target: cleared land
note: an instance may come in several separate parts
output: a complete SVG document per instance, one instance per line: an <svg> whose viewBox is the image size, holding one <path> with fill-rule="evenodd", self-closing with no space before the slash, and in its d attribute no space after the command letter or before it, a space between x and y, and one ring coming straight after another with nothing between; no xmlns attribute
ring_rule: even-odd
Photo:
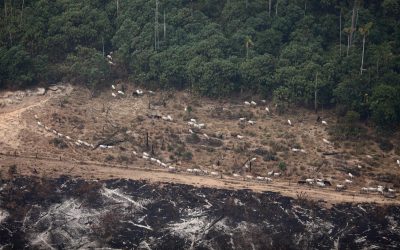
<svg viewBox="0 0 400 250"><path fill-rule="evenodd" d="M384 153L371 136L358 142L333 141L327 144L323 139L330 140L327 129L335 124L336 117L328 111L320 113L323 120L327 121L328 127L316 121L316 115L308 110L295 108L279 116L270 103L263 103L256 97L217 101L198 97L186 92L157 92L153 94L146 91L144 95L132 97L133 87L124 90L125 95L114 98L111 94L111 87L92 99L88 90L65 85L50 90L44 95L13 93L0 93L1 100L4 104L0 111L0 160L2 176L6 176L11 165L16 164L18 173L53 177L65 174L88 179L126 178L137 179L147 179L154 182L173 182L201 186L235 189L249 188L258 191L275 191L294 197L305 191L308 197L333 203L342 202L361 202L400 203L399 198L389 199L377 194L359 194L360 187L375 187L379 185L396 189L400 183L397 149ZM297 181L308 178L318 178L330 181L333 186L322 188L297 185ZM177 172L172 174L154 162L142 158L142 152L146 152L167 165L175 167ZM256 176L267 177L271 170L282 175L273 177L271 184L256 180ZM334 192L336 184L345 184L345 178L352 181L344 192ZM187 174L187 169L195 168L208 171L208 175ZM196 123L204 123L206 128L198 129L188 125L189 119L196 119ZM399 145L398 134L392 137L393 145ZM286 172L279 168L280 161L286 164ZM244 105L244 101L256 101L257 105ZM78 140L94 146L77 145ZM257 159L250 165L247 161L253 157ZM99 145L107 145L113 148L102 149ZM218 176L211 177L210 172L217 172ZM173 121L162 120L169 115ZM351 173L355 176L352 180L347 173ZM292 126L288 125L287 119L291 120ZM238 118L247 118L243 123ZM270 113L266 112L265 107L269 107ZM256 121L253 126L248 120ZM44 126L39 126L38 121Z"/></svg>

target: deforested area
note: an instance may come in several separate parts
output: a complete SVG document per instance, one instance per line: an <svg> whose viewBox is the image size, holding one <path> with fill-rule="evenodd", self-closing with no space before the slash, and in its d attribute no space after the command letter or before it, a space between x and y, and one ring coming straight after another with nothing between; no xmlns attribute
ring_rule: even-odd
<svg viewBox="0 0 400 250"><path fill-rule="evenodd" d="M400 2L391 0L370 1L253 0L209 1L136 0L128 1L42 1L0 0L0 191L0 249L38 248L43 249L99 248L126 249L320 249L398 248L400 234L397 228L399 222L400 156L400 70L399 66L400 30Z"/></svg>
<svg viewBox="0 0 400 250"><path fill-rule="evenodd" d="M50 248L85 249L101 247L119 249L243 249L255 248L294 249L374 248L397 249L400 243L400 235L397 223L400 219L399 207L389 206L383 209L366 204L355 206L344 204L337 205L329 209L321 207L318 203L301 199L292 199L270 192L255 194L247 190L233 191L168 184L162 186L141 181L133 181L124 179L101 181L86 181L79 179L70 179L66 176L55 179L25 178L16 178L1 183L0 200L4 205L0 206L1 231L0 244L5 248L24 248L46 249ZM7 210L14 207L19 209Z"/></svg>

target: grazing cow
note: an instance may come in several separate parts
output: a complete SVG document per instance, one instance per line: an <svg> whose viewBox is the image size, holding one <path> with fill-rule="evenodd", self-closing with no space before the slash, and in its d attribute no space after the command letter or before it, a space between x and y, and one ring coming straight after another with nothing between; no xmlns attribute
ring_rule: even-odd
<svg viewBox="0 0 400 250"><path fill-rule="evenodd" d="M346 186L341 184L337 184L336 187L336 191L342 191L346 189Z"/></svg>
<svg viewBox="0 0 400 250"><path fill-rule="evenodd" d="M266 182L272 182L273 181L272 178L267 177L265 178Z"/></svg>
<svg viewBox="0 0 400 250"><path fill-rule="evenodd" d="M314 179L307 179L305 180L309 185L313 185L314 183Z"/></svg>
<svg viewBox="0 0 400 250"><path fill-rule="evenodd" d="M218 176L220 174L217 172L211 172L210 174L213 176Z"/></svg>

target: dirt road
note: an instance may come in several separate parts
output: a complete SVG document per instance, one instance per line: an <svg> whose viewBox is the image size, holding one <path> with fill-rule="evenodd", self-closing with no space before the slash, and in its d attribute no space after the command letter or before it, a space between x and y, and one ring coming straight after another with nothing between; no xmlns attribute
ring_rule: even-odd
<svg viewBox="0 0 400 250"><path fill-rule="evenodd" d="M249 189L255 192L277 192L283 195L296 198L298 194L304 193L307 198L318 201L324 201L328 207L333 204L346 202L357 203L400 204L400 198L388 199L376 194L362 195L354 190L348 190L344 192L337 192L332 188L321 188L301 186L296 183L290 183L285 180L277 180L269 184L253 181L247 181L226 176L219 177L201 176L192 175L184 173L171 173L163 169L149 168L145 169L133 166L112 165L92 162L80 162L63 159L35 159L35 157L19 157L0 155L1 169L3 176L8 170L8 166L15 164L17 167L17 173L24 176L32 176L56 178L62 175L67 175L78 178L91 179L106 179L123 178L135 180L146 180L153 183L173 183L191 185L199 187L208 187L212 188L236 190L241 189Z"/></svg>

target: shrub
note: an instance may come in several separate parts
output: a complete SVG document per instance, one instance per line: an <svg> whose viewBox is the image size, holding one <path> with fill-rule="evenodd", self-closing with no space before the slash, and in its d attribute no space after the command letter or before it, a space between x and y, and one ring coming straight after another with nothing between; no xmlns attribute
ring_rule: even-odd
<svg viewBox="0 0 400 250"><path fill-rule="evenodd" d="M8 168L8 174L11 176L15 175L17 172L17 167L14 163L12 166L11 164Z"/></svg>
<svg viewBox="0 0 400 250"><path fill-rule="evenodd" d="M254 152L259 155L262 155L263 156L263 160L266 161L276 161L277 159L276 152L272 151L264 150L265 149L260 150L256 149ZM260 154L261 153L263 154Z"/></svg>
<svg viewBox="0 0 400 250"><path fill-rule="evenodd" d="M186 138L186 142L193 144L196 144L200 142L201 140L197 134L190 134L192 135L188 135Z"/></svg>
<svg viewBox="0 0 400 250"><path fill-rule="evenodd" d="M51 139L49 143L52 144L60 149L68 148L68 146L64 141L63 139L59 138L55 138Z"/></svg>
<svg viewBox="0 0 400 250"><path fill-rule="evenodd" d="M191 152L187 151L185 151L182 155L182 159L186 161L188 161L192 160L193 154Z"/></svg>
<svg viewBox="0 0 400 250"><path fill-rule="evenodd" d="M391 140L385 139L379 139L379 148L382 150L387 152L392 150L394 147L394 145L389 141Z"/></svg>
<svg viewBox="0 0 400 250"><path fill-rule="evenodd" d="M207 138L207 144L210 146L215 147L219 147L223 145L223 142L221 140L213 138L209 138L208 140Z"/></svg>
<svg viewBox="0 0 400 250"><path fill-rule="evenodd" d="M281 171L286 171L287 167L286 163L282 161L278 163L280 164L278 166Z"/></svg>

